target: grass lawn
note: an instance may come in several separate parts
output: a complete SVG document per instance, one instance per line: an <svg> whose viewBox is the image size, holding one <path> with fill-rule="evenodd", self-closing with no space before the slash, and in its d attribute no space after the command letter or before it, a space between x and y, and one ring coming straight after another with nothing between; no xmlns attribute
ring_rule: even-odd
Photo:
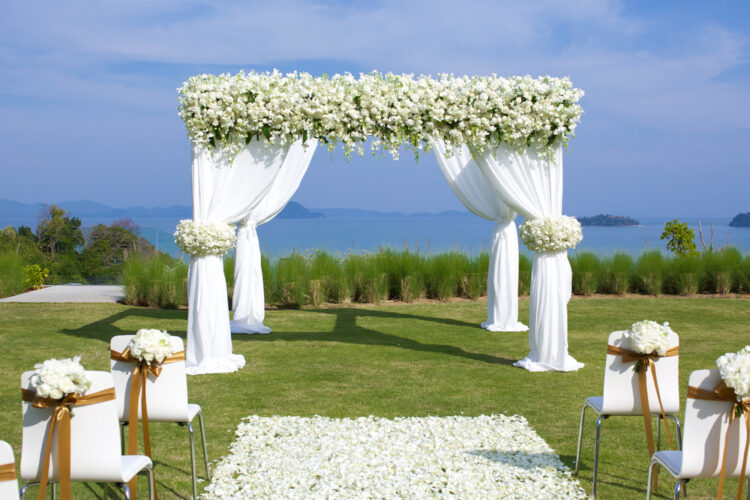
<svg viewBox="0 0 750 500"><path fill-rule="evenodd" d="M645 318L669 323L680 336L680 387L683 407L689 373L696 368L712 368L718 356L750 344L750 300L746 297L715 298L640 297L574 298L569 305L569 351L587 366L573 373L532 373L510 366L528 353L527 333L491 333L477 327L485 316L485 302L450 302L268 311L266 322L275 332L270 335L234 335L234 352L243 354L249 364L237 373L189 377L190 400L202 406L206 420L210 459L224 456L240 418L251 414L347 417L374 415L381 417L502 413L523 415L572 469L574 459L580 409L585 397L601 394L607 334ZM184 338L188 312L139 308L113 304L16 304L0 303L0 363L4 372L0 382L0 403L4 409L0 421L0 437L12 443L19 463L21 443L20 374L44 359L81 354L87 369L109 370L108 343L112 335L132 333L143 327L165 329ZM642 419L619 417L603 422L599 485L600 498L644 498L648 459ZM172 424L151 425L160 498L189 498L191 491L187 430ZM588 418L586 426L580 480L588 492L592 489L594 418ZM715 497L717 479L691 480L689 490L692 498ZM114 491L96 484L74 485L75 498L99 498ZM672 488L669 473L663 473L659 493L669 495ZM521 319L528 318L528 299L521 301ZM729 480L727 492L736 492L736 480Z"/></svg>

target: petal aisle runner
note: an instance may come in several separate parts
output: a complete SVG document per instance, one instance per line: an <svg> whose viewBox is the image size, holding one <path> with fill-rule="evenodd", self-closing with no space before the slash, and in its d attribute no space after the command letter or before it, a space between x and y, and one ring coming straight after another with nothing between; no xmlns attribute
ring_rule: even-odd
<svg viewBox="0 0 750 500"><path fill-rule="evenodd" d="M202 497L208 499L259 498L586 498L585 492L554 452L521 416L492 415L473 417L410 417L390 419L367 417L352 419L335 419L323 417L245 417L236 432L237 439L230 445L230 454L221 459L215 469L212 482Z"/></svg>

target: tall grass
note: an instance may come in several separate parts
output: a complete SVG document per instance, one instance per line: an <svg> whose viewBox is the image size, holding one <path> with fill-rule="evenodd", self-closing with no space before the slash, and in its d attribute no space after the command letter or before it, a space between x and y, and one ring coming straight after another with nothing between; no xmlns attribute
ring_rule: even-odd
<svg viewBox="0 0 750 500"><path fill-rule="evenodd" d="M0 297L10 296L15 295L24 291L24 270L23 272L24 263L22 257L14 252L5 252L0 254Z"/></svg>
<svg viewBox="0 0 750 500"><path fill-rule="evenodd" d="M293 253L272 263L265 254L261 259L265 298L268 305L297 308L307 305L318 306L325 303L377 303L384 300L411 302L423 298L444 300L457 296L474 300L486 294L489 255L485 252L473 257L456 251L427 256L410 250L395 250L386 248L374 253L336 255L319 250L308 254ZM570 256L573 294L581 295L603 294L622 295L628 293L690 295L698 293L726 294L731 293L750 293L750 257L731 247L721 250L688 256L670 257L658 251L645 252L635 260L624 252L602 257L590 252L578 252ZM138 254L128 257L123 273L127 304L174 308L186 304L187 265L165 256L145 259ZM529 294L532 261L527 255L519 255L519 295ZM230 304L233 291L234 257L223 260ZM12 257L0 256L0 288L7 281L5 269L13 269Z"/></svg>
<svg viewBox="0 0 750 500"><path fill-rule="evenodd" d="M570 258L570 263L573 275L572 280L572 289L574 294L581 295L591 295L598 292L603 283L602 274L602 263L596 254L589 252L578 252Z"/></svg>
<svg viewBox="0 0 750 500"><path fill-rule="evenodd" d="M135 305L173 309L187 304L187 284L188 266L183 262L162 254L147 258L138 253L128 255L122 270L122 279L125 290L125 303Z"/></svg>

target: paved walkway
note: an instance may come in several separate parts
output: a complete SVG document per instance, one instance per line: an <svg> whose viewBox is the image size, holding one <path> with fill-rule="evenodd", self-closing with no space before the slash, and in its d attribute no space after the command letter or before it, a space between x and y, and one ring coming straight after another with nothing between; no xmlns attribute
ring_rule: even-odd
<svg viewBox="0 0 750 500"><path fill-rule="evenodd" d="M124 298L124 294L123 287L118 285L53 285L37 290L28 292L18 295L0 299L0 302L25 302L48 303L85 302L93 303L98 302L117 302Z"/></svg>

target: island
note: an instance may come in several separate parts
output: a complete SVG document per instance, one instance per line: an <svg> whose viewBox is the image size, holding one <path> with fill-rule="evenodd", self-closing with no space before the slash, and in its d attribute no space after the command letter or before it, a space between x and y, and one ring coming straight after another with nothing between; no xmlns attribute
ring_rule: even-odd
<svg viewBox="0 0 750 500"><path fill-rule="evenodd" d="M740 213L735 216L729 224L729 226L734 227L750 227L750 211L745 213Z"/></svg>
<svg viewBox="0 0 750 500"><path fill-rule="evenodd" d="M600 214L592 217L579 217L578 219L582 226L635 226L640 225L639 221L630 217Z"/></svg>
<svg viewBox="0 0 750 500"><path fill-rule="evenodd" d="M325 218L325 215L319 212L312 212L302 205L296 202L290 201L285 207L276 217L282 219L286 218L299 219L304 219Z"/></svg>

